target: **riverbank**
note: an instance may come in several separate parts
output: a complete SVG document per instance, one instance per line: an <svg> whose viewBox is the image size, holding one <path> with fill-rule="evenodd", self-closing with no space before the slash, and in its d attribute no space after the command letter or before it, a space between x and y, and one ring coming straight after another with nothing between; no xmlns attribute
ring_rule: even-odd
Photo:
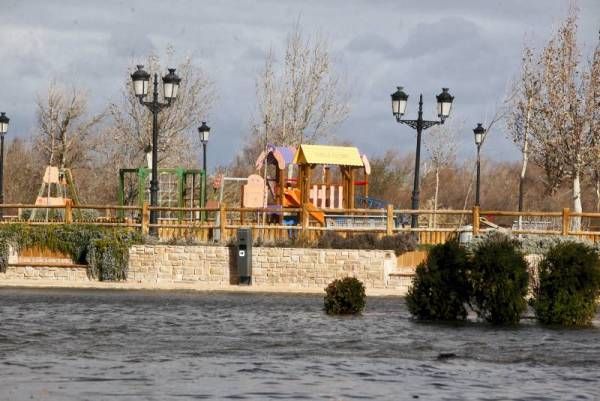
<svg viewBox="0 0 600 401"><path fill-rule="evenodd" d="M159 283L119 282L81 281L64 281L45 279L32 280L30 279L8 279L0 281L0 288L65 288L103 290L148 290L171 291L186 291L236 293L279 293L302 294L324 294L324 289L312 288L301 288L288 285L259 286L229 285L220 285L208 283L169 283L163 282ZM389 289L367 288L366 292L369 297L405 296L405 292L398 289Z"/></svg>

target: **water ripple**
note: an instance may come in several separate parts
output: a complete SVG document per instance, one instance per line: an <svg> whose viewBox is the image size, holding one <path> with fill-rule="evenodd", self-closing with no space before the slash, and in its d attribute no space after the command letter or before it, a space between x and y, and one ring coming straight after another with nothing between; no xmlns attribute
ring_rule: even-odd
<svg viewBox="0 0 600 401"><path fill-rule="evenodd" d="M0 289L0 399L45 399L56 400L105 399L144 400L220 399L245 400L287 399L291 400L432 399L536 400L561 399L595 400L600 379L600 317L594 320L595 327L581 330L565 330L538 326L533 319L527 319L517 328L500 329L478 322L455 324L417 323L410 318L403 300L397 297L369 299L366 312L360 317L333 318L322 313L322 298L318 296L295 295L177 292L59 290Z"/></svg>

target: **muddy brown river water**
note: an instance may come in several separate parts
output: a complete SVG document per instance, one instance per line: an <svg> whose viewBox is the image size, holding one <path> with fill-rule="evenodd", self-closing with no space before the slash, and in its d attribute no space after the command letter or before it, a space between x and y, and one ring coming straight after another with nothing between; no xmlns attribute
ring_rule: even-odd
<svg viewBox="0 0 600 401"><path fill-rule="evenodd" d="M600 400L600 315L594 322L594 329L560 330L540 326L532 319L525 319L519 327L500 329L476 322L454 325L416 323L411 319L402 298L368 298L366 313L359 317L339 318L326 316L322 311L322 296L293 295L101 290L0 289L0 400L283 400L508 400Z"/></svg>

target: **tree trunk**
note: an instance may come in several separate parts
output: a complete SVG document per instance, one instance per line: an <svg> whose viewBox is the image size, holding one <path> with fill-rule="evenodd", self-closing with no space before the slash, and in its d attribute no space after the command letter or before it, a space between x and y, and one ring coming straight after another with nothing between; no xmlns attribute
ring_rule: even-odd
<svg viewBox="0 0 600 401"><path fill-rule="evenodd" d="M524 183L526 175L526 172L528 164L528 145L526 140L523 147L522 162L522 167L519 180L519 190L518 207L518 211L522 213L524 206ZM518 223L519 227L517 228L522 229L522 216L519 216Z"/></svg>
<svg viewBox="0 0 600 401"><path fill-rule="evenodd" d="M438 200L439 188L439 167L436 167L435 172L435 177L436 179L435 184L434 205L434 212L437 211ZM433 222L433 228L436 228L437 218L437 213L434 213L432 218Z"/></svg>
<svg viewBox="0 0 600 401"><path fill-rule="evenodd" d="M519 187L518 210L519 212L523 211L524 197L524 184L528 162L528 156L529 146L528 135L529 123L531 115L531 111L532 98L528 98L528 102L526 120L523 136L522 161L522 167L519 182ZM520 215L518 219L518 227L520 231L522 228L522 216Z"/></svg>
<svg viewBox="0 0 600 401"><path fill-rule="evenodd" d="M582 213L581 191L580 180L580 175L578 170L573 179L573 211L576 213ZM571 226L573 231L579 231L581 228L581 217L573 217Z"/></svg>
<svg viewBox="0 0 600 401"><path fill-rule="evenodd" d="M597 200L596 203L596 212L600 212L600 175L597 171L595 174L595 187Z"/></svg>

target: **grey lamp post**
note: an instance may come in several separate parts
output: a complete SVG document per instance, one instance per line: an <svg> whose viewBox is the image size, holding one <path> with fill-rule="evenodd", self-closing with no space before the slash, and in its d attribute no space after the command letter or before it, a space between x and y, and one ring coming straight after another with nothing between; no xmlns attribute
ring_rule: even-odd
<svg viewBox="0 0 600 401"><path fill-rule="evenodd" d="M143 65L138 65L136 70L131 76L133 83L134 92L141 104L147 107L151 112L153 117L152 134L152 176L150 184L150 204L154 207L158 206L158 193L159 189L158 176L158 158L157 154L158 142L158 113L165 108L171 106L173 100L177 97L179 86L181 80L175 73L175 69L168 69L169 73L162 78L163 84L163 93L166 103L160 103L158 97L158 75L154 73L152 101L144 101L144 98L148 93L150 74L143 70ZM150 216L150 226L149 233L154 236L158 236L158 211L152 210Z"/></svg>
<svg viewBox="0 0 600 401"><path fill-rule="evenodd" d="M475 139L475 143L477 147L477 165L476 170L477 168L476 177L476 193L475 206L480 207L480 149L483 142L484 136L486 131L483 127L481 123L478 123L476 128L473 130Z"/></svg>
<svg viewBox="0 0 600 401"><path fill-rule="evenodd" d="M203 178L204 194L203 202L206 206L207 198L207 144L209 139L210 133L210 127L206 125L206 121L203 121L201 126L198 129L200 140L202 144L203 150L203 170L204 176Z"/></svg>
<svg viewBox="0 0 600 401"><path fill-rule="evenodd" d="M411 209L418 210L419 206L419 178L421 141L422 131L438 124L443 124L445 120L449 115L454 97L450 95L447 88L443 88L441 93L436 96L437 100L437 108L439 120L431 121L423 119L423 97L421 93L419 100L418 118L415 120L406 120L402 118L406 111L407 101L409 96L404 92L402 87L397 87L397 91L391 94L393 115L398 123L406 124L417 131L417 140L415 160L415 167ZM418 214L413 214L411 218L411 228L417 228L418 222Z"/></svg>
<svg viewBox="0 0 600 401"><path fill-rule="evenodd" d="M5 114L5 112L1 112L0 115L0 204L4 204L3 181L4 154L4 137L8 130L9 118ZM0 220L3 219L3 210L4 209L0 208Z"/></svg>

